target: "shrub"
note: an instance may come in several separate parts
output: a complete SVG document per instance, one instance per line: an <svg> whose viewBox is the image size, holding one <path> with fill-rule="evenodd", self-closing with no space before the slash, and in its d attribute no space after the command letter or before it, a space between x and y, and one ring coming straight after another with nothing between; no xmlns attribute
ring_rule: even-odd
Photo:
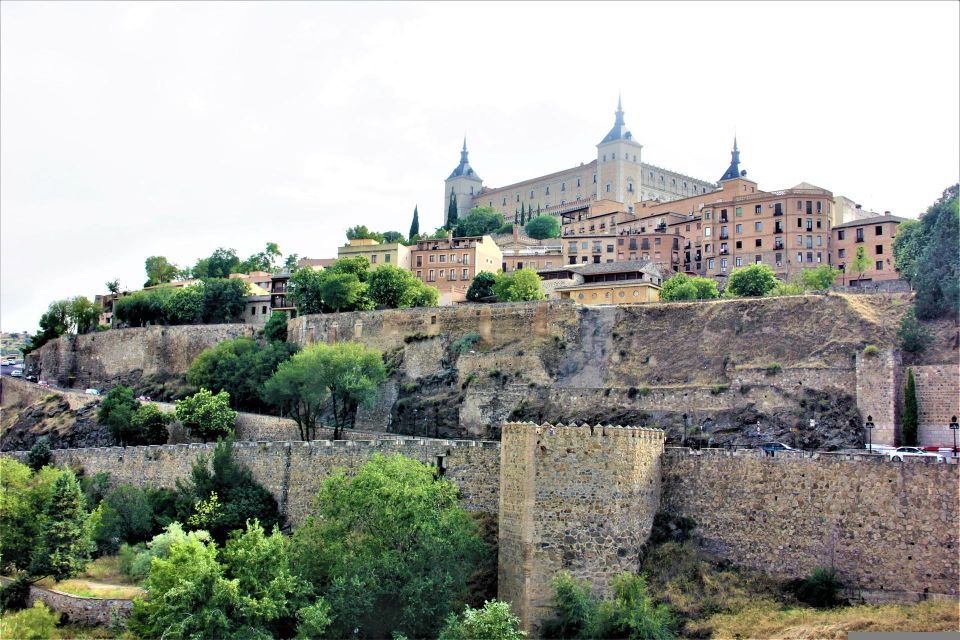
<svg viewBox="0 0 960 640"><path fill-rule="evenodd" d="M286 342L288 333L287 324L288 318L286 312L280 311L273 311L270 317L265 324L263 330L263 334L266 339L271 342Z"/></svg>
<svg viewBox="0 0 960 640"><path fill-rule="evenodd" d="M41 436L34 444L29 451L27 457L27 465L34 471L38 471L43 467L52 464L52 454L49 445L47 436Z"/></svg>
<svg viewBox="0 0 960 640"><path fill-rule="evenodd" d="M141 404L134 397L132 389L123 385L117 385L111 389L101 401L97 416L98 423L108 427L111 433L120 445L132 444L135 439L131 426L134 414Z"/></svg>
<svg viewBox="0 0 960 640"><path fill-rule="evenodd" d="M461 619L455 614L451 613L446 621L446 625L440 633L439 640L520 640L525 637L526 633L519 630L520 619L513 614L509 603L492 600L485 602L483 608L477 609L466 606Z"/></svg>
<svg viewBox="0 0 960 640"><path fill-rule="evenodd" d="M782 365L778 362L770 362L765 369L766 375L771 376L779 374L782 370Z"/></svg>
<svg viewBox="0 0 960 640"><path fill-rule="evenodd" d="M205 530L185 532L180 522L172 522L166 526L163 532L156 535L147 543L139 543L135 545L122 544L118 553L120 571L132 580L139 583L148 576L153 558L167 558L172 545L186 541L195 541L205 544L211 542L211 535Z"/></svg>
<svg viewBox="0 0 960 640"><path fill-rule="evenodd" d="M36 601L31 608L22 610L12 614L4 615L0 623L0 637L7 638L14 638L18 640L46 640L57 637L56 627L60 619L60 614L53 612L40 601Z"/></svg>
<svg viewBox="0 0 960 640"><path fill-rule="evenodd" d="M28 603L30 588L30 582L26 576L22 576L9 583L3 584L0 588L0 612L17 611L25 608Z"/></svg>
<svg viewBox="0 0 960 640"><path fill-rule="evenodd" d="M833 569L818 568L804 579L791 583L787 586L801 602L817 608L829 608L842 604L839 594L843 586L837 577Z"/></svg>
<svg viewBox="0 0 960 640"><path fill-rule="evenodd" d="M880 352L880 350L876 345L870 344L863 349L863 355L866 357L870 357L872 358L878 356Z"/></svg>
<svg viewBox="0 0 960 640"><path fill-rule="evenodd" d="M678 273L672 276L663 283L660 295L661 300L669 301L682 300L714 299L719 296L717 282L711 278L695 276L693 277Z"/></svg>
<svg viewBox="0 0 960 640"><path fill-rule="evenodd" d="M176 416L191 437L198 437L204 442L226 436L232 433L237 414L229 407L229 394L224 390L215 395L202 387L195 395L175 402L176 410Z"/></svg>
<svg viewBox="0 0 960 640"><path fill-rule="evenodd" d="M472 349L473 347L481 338L478 332L469 332L455 342L452 346L452 351L458 355L463 353Z"/></svg>
<svg viewBox="0 0 960 640"><path fill-rule="evenodd" d="M900 346L904 351L912 353L917 353L926 349L932 341L932 336L930 332L917 318L913 309L903 315L897 334Z"/></svg>
<svg viewBox="0 0 960 640"><path fill-rule="evenodd" d="M764 296L776 287L777 281L771 268L764 264L755 264L733 270L730 276L725 291L735 296L743 296L747 297L758 296Z"/></svg>
<svg viewBox="0 0 960 640"><path fill-rule="evenodd" d="M729 389L729 385L722 384L712 385L711 392L712 395L718 395L728 390Z"/></svg>
<svg viewBox="0 0 960 640"><path fill-rule="evenodd" d="M141 445L155 445L166 444L169 436L167 425L173 420L173 414L162 412L156 405L148 403L140 406L133 414L130 425L131 431L128 442Z"/></svg>
<svg viewBox="0 0 960 640"><path fill-rule="evenodd" d="M466 295L467 300L473 302L477 302L494 296L494 286L496 278L492 273L485 271L480 271L475 275Z"/></svg>

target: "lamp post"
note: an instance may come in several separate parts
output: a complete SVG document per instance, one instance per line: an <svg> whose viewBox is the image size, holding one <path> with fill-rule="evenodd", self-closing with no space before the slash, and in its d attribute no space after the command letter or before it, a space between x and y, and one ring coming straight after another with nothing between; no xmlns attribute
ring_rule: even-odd
<svg viewBox="0 0 960 640"><path fill-rule="evenodd" d="M953 434L953 450L952 452L954 457L957 457L958 453L957 446L957 433L960 428L960 423L958 423L958 418L955 414L951 419L949 427Z"/></svg>
<svg viewBox="0 0 960 640"><path fill-rule="evenodd" d="M872 415L868 415L867 420L864 426L867 431L868 439L868 451L872 454L872 431L875 426L872 419Z"/></svg>

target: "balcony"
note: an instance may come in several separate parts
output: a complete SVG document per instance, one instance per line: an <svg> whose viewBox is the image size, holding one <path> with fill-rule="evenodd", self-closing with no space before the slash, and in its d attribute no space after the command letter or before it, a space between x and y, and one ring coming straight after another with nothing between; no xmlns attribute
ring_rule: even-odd
<svg viewBox="0 0 960 640"><path fill-rule="evenodd" d="M778 222L775 226L774 233L776 234L780 234L784 233L784 229L782 225Z"/></svg>
<svg viewBox="0 0 960 640"><path fill-rule="evenodd" d="M729 250L724 248L719 251L719 255L723 256L724 255L729 255Z"/></svg>
<svg viewBox="0 0 960 640"><path fill-rule="evenodd" d="M784 246L786 246L781 242L779 243L775 243L774 248L774 250L784 250Z"/></svg>
<svg viewBox="0 0 960 640"><path fill-rule="evenodd" d="M729 233L723 232L719 235L719 239L721 240L725 240L729 239Z"/></svg>

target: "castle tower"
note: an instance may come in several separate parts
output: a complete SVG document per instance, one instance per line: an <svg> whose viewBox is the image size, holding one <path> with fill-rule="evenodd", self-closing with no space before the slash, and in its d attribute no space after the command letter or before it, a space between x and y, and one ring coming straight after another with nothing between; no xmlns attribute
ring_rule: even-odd
<svg viewBox="0 0 960 640"><path fill-rule="evenodd" d="M731 153L731 162L729 167L720 179L720 181L735 179L746 175L745 171L741 174L739 167L739 153L736 136L735 135L733 149Z"/></svg>
<svg viewBox="0 0 960 640"><path fill-rule="evenodd" d="M615 115L615 123L609 132L597 146L598 177L596 194L598 199L607 199L632 205L640 200L641 168L641 153L642 145L633 140L632 134L625 125L621 101L618 97L618 105Z"/></svg>
<svg viewBox="0 0 960 640"><path fill-rule="evenodd" d="M469 164L466 139L465 136L459 164L445 181L445 189L442 212L443 220L446 221L448 207L452 193L456 195L458 207L458 215L461 220L469 212L472 207L473 198L479 193L482 187L482 179L477 175Z"/></svg>

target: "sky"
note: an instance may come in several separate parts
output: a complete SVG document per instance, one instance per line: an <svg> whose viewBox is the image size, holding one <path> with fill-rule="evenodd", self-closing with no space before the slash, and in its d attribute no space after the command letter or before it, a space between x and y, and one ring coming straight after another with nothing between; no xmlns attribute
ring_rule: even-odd
<svg viewBox="0 0 960 640"><path fill-rule="evenodd" d="M284 254L333 258L349 225L408 232L414 206L418 206L422 230L440 226L444 209L443 181L458 163L463 136L467 136L471 165L489 187L500 186L595 160L596 145L612 125L618 94L622 94L626 123L643 148L643 161L714 182L727 167L734 133L741 149L741 167L765 190L783 189L805 181L851 198L866 208L916 218L960 175L960 2L744 3L277 3L19 2L0 2L0 330L35 332L38 318L53 299L106 292L105 282L118 278L125 289L139 288L145 279L143 260L155 254L187 266L219 247L235 248L241 259L276 241Z"/></svg>

